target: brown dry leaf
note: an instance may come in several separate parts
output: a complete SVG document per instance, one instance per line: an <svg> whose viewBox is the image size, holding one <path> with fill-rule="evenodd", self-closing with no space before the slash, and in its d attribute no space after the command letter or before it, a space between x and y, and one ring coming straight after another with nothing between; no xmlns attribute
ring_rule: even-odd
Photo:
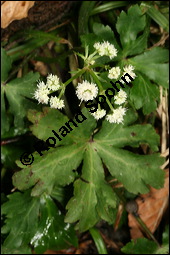
<svg viewBox="0 0 170 255"><path fill-rule="evenodd" d="M28 12L30 8L34 5L35 1L5 1L1 7L1 28L6 28L11 22L15 20L19 20L28 16Z"/></svg>
<svg viewBox="0 0 170 255"><path fill-rule="evenodd" d="M151 232L154 233L157 228L168 205L169 191L169 169L168 169L166 170L165 171L166 175L165 176L165 181L164 186L163 188L158 190L151 187L149 193L142 195L136 199L136 201L138 205L138 213L143 222L144 222ZM131 229L130 228L131 237L132 239L136 239L144 236L143 235L143 234L140 226L131 213L128 216L128 224Z"/></svg>
<svg viewBox="0 0 170 255"><path fill-rule="evenodd" d="M47 65L40 61L31 60L31 62L34 66L36 72L37 71L43 76L47 76L48 72L49 72L48 69Z"/></svg>

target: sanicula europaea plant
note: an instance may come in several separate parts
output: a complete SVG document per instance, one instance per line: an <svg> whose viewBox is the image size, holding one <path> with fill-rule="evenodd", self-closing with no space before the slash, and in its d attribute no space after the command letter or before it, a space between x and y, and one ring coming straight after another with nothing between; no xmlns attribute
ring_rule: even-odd
<svg viewBox="0 0 170 255"><path fill-rule="evenodd" d="M159 104L159 86L167 91L168 79L168 51L163 47L154 47L148 49L150 18L142 4L136 4L119 13L113 29L100 23L99 20L92 22L90 32L79 26L79 32L81 44L80 51L73 47L72 52L78 59L78 65L77 69L67 74L69 78L64 79L54 72L49 72L46 77L40 77L39 73L30 72L19 78L9 80L9 73L15 60L15 56L9 56L11 51L1 50L3 63L2 70L2 118L3 124L2 135L5 139L11 136L21 136L30 132L42 146L42 141L46 142L50 138L54 141L54 131L60 136L60 140L55 138L54 145L41 147L42 155L35 149L34 144L29 151L35 160L30 165L24 164L20 161L20 155L28 149L16 149L18 170L13 174L12 180L14 188L13 193L7 196L8 200L2 205L3 225L2 229L3 239L3 254L18 254L18 252L30 254L32 250L39 255L49 249L60 250L72 245L76 247L78 243L77 234L89 230L93 237L98 236L98 232L93 228L102 220L111 225L115 222L116 213L122 197L125 201L127 194L133 198L137 195L147 193L150 186L158 189L164 186L164 172L160 167L164 161L159 152L160 137L156 132L152 123L142 123L145 117L154 114ZM74 98L69 106L67 89L75 80ZM77 114L81 113L84 119L77 121L76 114L66 114L72 110L72 104L76 104ZM100 238L99 239L98 251L106 250ZM126 253L135 245L132 241L129 248L125 247L121 250ZM150 153L141 153L143 143L148 149ZM40 31L39 35L48 40L48 33ZM111 84L120 81L125 87L117 85L117 89ZM91 14L101 11L97 7L91 10ZM52 34L51 37L57 44L60 40ZM133 81L126 76L126 82L121 78L128 73ZM86 107L89 100L94 106L90 108ZM143 244L153 241L137 240ZM115 188L114 184L121 184L121 188ZM5 151L2 155L3 162L5 162ZM106 3L105 8L109 7L112 3ZM118 1L124 6L124 1ZM113 89L107 93L107 89Z"/></svg>

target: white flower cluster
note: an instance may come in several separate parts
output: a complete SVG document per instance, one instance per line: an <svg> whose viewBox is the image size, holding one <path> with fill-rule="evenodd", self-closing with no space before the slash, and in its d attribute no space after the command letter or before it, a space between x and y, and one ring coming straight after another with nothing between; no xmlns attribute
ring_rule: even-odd
<svg viewBox="0 0 170 255"><path fill-rule="evenodd" d="M39 103L48 104L49 101L50 103L51 108L60 109L62 109L64 106L64 101L56 97L57 96L49 98L49 95L51 91L56 91L60 89L61 87L58 76L56 75L49 74L47 77L47 81L46 85L43 81L39 81L38 85L37 83L37 88L34 94L34 97Z"/></svg>
<svg viewBox="0 0 170 255"><path fill-rule="evenodd" d="M132 65L127 65L122 69L124 70L123 75L123 76L127 73L128 74L134 79L136 76L137 75L133 72L134 68ZM125 77L125 78L128 83L131 82L130 78L126 76ZM121 78L120 82L122 82L124 84L125 83Z"/></svg>
<svg viewBox="0 0 170 255"><path fill-rule="evenodd" d="M108 114L106 117L106 120L110 122L111 123L116 123L118 124L123 123L123 117L125 114L127 110L128 109L121 107L123 106L118 107L120 108L114 109L112 114Z"/></svg>
<svg viewBox="0 0 170 255"><path fill-rule="evenodd" d="M62 109L64 106L64 100L62 100L58 98L55 96L53 97L51 97L50 100L50 104L51 108L60 109Z"/></svg>
<svg viewBox="0 0 170 255"><path fill-rule="evenodd" d="M109 70L108 78L111 79L118 79L120 75L121 71L122 70L118 67L114 67ZM134 72L134 67L131 65L125 65L127 66L123 67L123 75L122 75L123 77L126 73L130 75L133 79L137 76L136 75ZM125 76L125 78L128 83L131 82L130 78L127 76ZM120 82L124 83L123 84L125 83L121 78Z"/></svg>
<svg viewBox="0 0 170 255"><path fill-rule="evenodd" d="M120 90L116 96L114 96L115 102L115 104L119 105L123 104L126 100L127 96L126 92L121 89Z"/></svg>
<svg viewBox="0 0 170 255"><path fill-rule="evenodd" d="M102 118L106 115L106 110L102 109L97 109L97 111L93 113L91 113L96 120L98 120Z"/></svg>
<svg viewBox="0 0 170 255"><path fill-rule="evenodd" d="M76 94L78 98L82 101L84 100L85 101L92 100L97 96L98 92L98 86L97 88L96 84L88 82L89 81L85 80L81 83L78 83L78 85L76 89Z"/></svg>
<svg viewBox="0 0 170 255"><path fill-rule="evenodd" d="M118 79L118 78L120 75L121 69L118 67L114 67L110 69L109 72L108 78L111 79Z"/></svg>
<svg viewBox="0 0 170 255"><path fill-rule="evenodd" d="M94 47L100 56L105 56L103 55L110 57L110 59L111 59L117 56L117 50L114 46L114 45L109 43L108 41L104 41L103 43L98 42L94 44Z"/></svg>

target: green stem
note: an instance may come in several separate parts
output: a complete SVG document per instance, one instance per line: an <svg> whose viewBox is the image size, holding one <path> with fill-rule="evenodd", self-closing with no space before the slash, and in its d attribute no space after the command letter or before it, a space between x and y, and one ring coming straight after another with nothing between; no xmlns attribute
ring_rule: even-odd
<svg viewBox="0 0 170 255"><path fill-rule="evenodd" d="M101 83L98 78L95 74L91 69L88 69L89 73L90 73L94 80L97 84L102 95L103 93L106 98L106 101L112 111L114 110L114 109L108 98L105 94Z"/></svg>
<svg viewBox="0 0 170 255"><path fill-rule="evenodd" d="M160 245L157 240L156 240L154 236L151 232L146 225L138 215L134 214L133 215L138 222L145 232L146 233L147 233L150 238L160 247Z"/></svg>
<svg viewBox="0 0 170 255"><path fill-rule="evenodd" d="M82 75L85 71L86 72L87 69L84 68L78 72L68 80L64 83L64 85L65 87L75 79Z"/></svg>
<svg viewBox="0 0 170 255"><path fill-rule="evenodd" d="M102 238L100 233L97 229L93 227L94 228L89 229L89 231L95 243L97 250L99 254L108 254L107 251L105 244Z"/></svg>

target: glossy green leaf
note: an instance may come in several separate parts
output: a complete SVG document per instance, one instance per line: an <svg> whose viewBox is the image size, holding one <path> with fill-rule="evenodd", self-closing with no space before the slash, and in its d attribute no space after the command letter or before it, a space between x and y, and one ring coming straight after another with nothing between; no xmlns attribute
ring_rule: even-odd
<svg viewBox="0 0 170 255"><path fill-rule="evenodd" d="M54 202L53 201L49 196L44 194L40 199L40 218L38 227L35 234L30 242L33 246L36 253L37 254L42 254L47 250L49 249L56 250L64 249L72 245L77 246L78 245L78 241L74 230L73 228L74 227L69 224L64 223L64 217L58 209Z"/></svg>
<svg viewBox="0 0 170 255"><path fill-rule="evenodd" d="M100 158L97 153L93 143L89 143L86 149L84 157L82 172L81 179L74 181L74 195L69 202L66 207L68 210L65 220L67 222L74 222L78 221L77 228L81 231L86 231L96 223L100 218L108 222L112 222L113 216L113 209L116 205L116 197L112 190L112 188L108 185L104 179L104 173L102 163Z"/></svg>
<svg viewBox="0 0 170 255"><path fill-rule="evenodd" d="M144 29L146 25L146 19L145 15L143 15L138 5L135 5L130 7L126 14L123 10L118 18L118 20L116 26L117 30L120 35L121 45L122 43L124 58L128 55L132 55L141 53L147 46L147 42L148 32L146 28L144 33L138 37L138 33L144 30Z"/></svg>
<svg viewBox="0 0 170 255"><path fill-rule="evenodd" d="M25 193L16 192L12 194L7 196L10 200L8 201L2 205L2 214L7 216L6 217L5 224L2 228L2 234L8 234L8 235L3 244L4 248L7 249L15 250L24 245L28 244L33 236L38 225L39 203L39 198L32 198L30 195L30 191L26 191Z"/></svg>
<svg viewBox="0 0 170 255"><path fill-rule="evenodd" d="M1 48L1 82L3 82L8 78L8 74L11 69L12 65L12 63L11 59L6 53L5 49Z"/></svg>
<svg viewBox="0 0 170 255"><path fill-rule="evenodd" d="M148 50L142 54L133 58L129 59L129 63L135 66L135 69L144 74L151 80L155 82L159 85L163 86L166 88L168 87L169 77L169 65L165 62L168 62L169 54L168 55L168 50L158 47L155 47L150 50Z"/></svg>
<svg viewBox="0 0 170 255"><path fill-rule="evenodd" d="M133 86L130 91L130 98L134 104L136 109L138 109L143 108L143 112L145 115L155 111L158 105L159 93L159 89L157 85L150 82L150 80L144 75L141 74L137 76L133 82Z"/></svg>

